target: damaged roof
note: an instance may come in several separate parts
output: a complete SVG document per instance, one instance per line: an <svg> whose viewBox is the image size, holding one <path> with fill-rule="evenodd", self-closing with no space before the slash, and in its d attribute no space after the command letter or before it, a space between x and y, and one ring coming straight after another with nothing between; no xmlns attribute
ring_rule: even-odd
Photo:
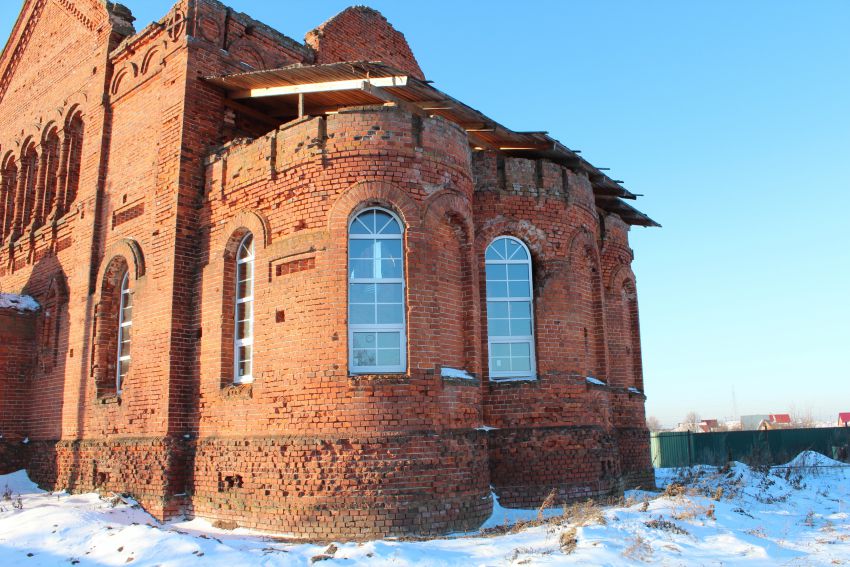
<svg viewBox="0 0 850 567"><path fill-rule="evenodd" d="M399 104L414 111L442 117L457 124L466 131L471 145L476 149L496 150L508 156L547 159L588 175L599 208L618 215L628 224L649 227L660 225L622 199L633 200L638 197L572 150L544 132L520 132L511 130L480 112L434 87L430 83L381 62L357 61L316 65L294 65L282 68L208 77L206 81L226 90L232 103L238 109L255 110L278 119L289 119L305 115L321 115L334 112L343 107L379 104Z"/></svg>

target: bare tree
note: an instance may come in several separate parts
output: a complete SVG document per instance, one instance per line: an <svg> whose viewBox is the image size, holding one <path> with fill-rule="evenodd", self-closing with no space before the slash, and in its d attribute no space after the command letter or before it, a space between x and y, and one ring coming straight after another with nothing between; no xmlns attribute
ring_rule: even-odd
<svg viewBox="0 0 850 567"><path fill-rule="evenodd" d="M646 424L648 429L652 432L656 432L661 431L663 427L660 421L657 417L653 416L649 416L646 420Z"/></svg>
<svg viewBox="0 0 850 567"><path fill-rule="evenodd" d="M698 413L694 411L689 411L686 415L682 424L686 425L689 431L696 431L700 428L698 426L701 421L701 419Z"/></svg>
<svg viewBox="0 0 850 567"><path fill-rule="evenodd" d="M792 426L800 428L813 428L817 426L817 423L812 414L811 408L809 407L804 410L797 410L793 403L791 406L791 414Z"/></svg>

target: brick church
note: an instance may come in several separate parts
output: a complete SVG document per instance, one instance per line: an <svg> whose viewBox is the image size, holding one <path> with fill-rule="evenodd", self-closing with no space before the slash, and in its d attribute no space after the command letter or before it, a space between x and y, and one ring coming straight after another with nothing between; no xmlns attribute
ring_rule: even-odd
<svg viewBox="0 0 850 567"><path fill-rule="evenodd" d="M181 0L160 20L136 32L129 9L103 0L26 0L0 59L0 434L0 473L24 467L43 488L130 493L155 517L198 516L317 539L443 533L477 528L490 514L496 497L506 507L538 506L554 489L557 502L621 494L624 488L652 485L636 296L628 229L656 223L627 203L636 197L563 144L541 132L514 132L429 83L404 38L375 10L351 7L308 33L302 44L214 0Z"/></svg>

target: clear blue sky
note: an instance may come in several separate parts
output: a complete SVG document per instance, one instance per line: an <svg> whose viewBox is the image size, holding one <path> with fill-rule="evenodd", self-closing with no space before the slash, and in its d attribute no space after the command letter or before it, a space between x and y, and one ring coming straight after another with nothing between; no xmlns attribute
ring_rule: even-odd
<svg viewBox="0 0 850 567"><path fill-rule="evenodd" d="M365 0L405 34L425 73L440 88L516 130L546 130L599 166L605 166L633 192L646 195L637 205L665 226L661 229L632 229L632 243L636 256L648 413L671 425L693 409L704 417L731 417L734 388L739 414L810 410L822 419L850 409L850 204L850 2L842 0L789 1L698 0L488 2ZM300 41L309 30L352 3L334 0L232 0L228 3ZM125 0L137 17L137 30L165 14L171 2L160 0ZM0 33L7 37L17 13L15 1L0 6Z"/></svg>

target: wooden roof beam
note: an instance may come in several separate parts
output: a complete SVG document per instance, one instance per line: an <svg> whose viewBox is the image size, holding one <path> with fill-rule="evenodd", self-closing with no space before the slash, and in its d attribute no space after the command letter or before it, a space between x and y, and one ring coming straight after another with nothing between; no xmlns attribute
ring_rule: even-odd
<svg viewBox="0 0 850 567"><path fill-rule="evenodd" d="M363 90L370 87L403 87L407 85L408 76L392 76L390 77L381 77L314 83L278 86L234 91L230 95L230 99L247 99L315 93L351 90Z"/></svg>

